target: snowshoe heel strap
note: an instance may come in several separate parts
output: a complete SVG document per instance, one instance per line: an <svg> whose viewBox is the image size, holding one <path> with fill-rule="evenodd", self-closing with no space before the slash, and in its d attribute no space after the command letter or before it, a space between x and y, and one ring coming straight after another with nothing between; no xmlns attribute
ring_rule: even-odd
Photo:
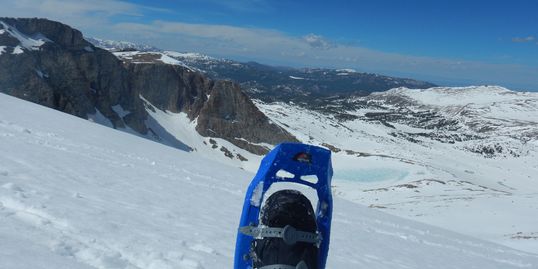
<svg viewBox="0 0 538 269"><path fill-rule="evenodd" d="M281 264L269 265L258 268L259 269L309 269L304 261L300 261L297 265L298 266L287 265Z"/></svg>
<svg viewBox="0 0 538 269"><path fill-rule="evenodd" d="M318 245L322 242L321 234L308 232L300 231L289 225L287 225L283 228L262 227L248 226L240 227L239 231L244 234L251 236L258 239L265 238L282 238L285 243L289 245L293 245L297 242L301 242L312 243Z"/></svg>

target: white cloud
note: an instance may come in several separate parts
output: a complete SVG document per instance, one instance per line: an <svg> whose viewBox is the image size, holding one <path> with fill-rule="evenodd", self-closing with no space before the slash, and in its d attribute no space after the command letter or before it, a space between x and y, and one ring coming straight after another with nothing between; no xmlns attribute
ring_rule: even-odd
<svg viewBox="0 0 538 269"><path fill-rule="evenodd" d="M535 37L533 36L529 36L525 37L518 37L512 38L512 41L518 43L524 43L531 42L535 40Z"/></svg>
<svg viewBox="0 0 538 269"><path fill-rule="evenodd" d="M133 33L128 38L148 43L152 41L158 42L157 46L163 46L167 49L171 49L187 51L195 51L217 56L228 57L244 60L253 60L271 64L300 66L321 67L353 68L364 71L406 76L443 81L467 81L471 83L480 83L510 85L534 85L538 89L538 80L534 74L538 73L537 68L518 65L496 64L474 61L416 56L385 52L357 46L333 43L316 34L311 34L304 37L294 37L282 32L268 29L250 28L220 25L198 24L176 22L156 21L149 24L141 24L125 23L116 25L111 29L115 33L120 34Z"/></svg>
<svg viewBox="0 0 538 269"><path fill-rule="evenodd" d="M303 41L304 39L311 47L321 49L330 49L336 47L336 45L328 40L319 35L317 35L312 33L303 37Z"/></svg>
<svg viewBox="0 0 538 269"><path fill-rule="evenodd" d="M94 15L98 14L111 16L116 14L135 15L141 15L138 11L138 6L136 5L121 1L111 0L87 0L73 1L51 0L26 0L8 1L2 0L0 2L3 8L0 14L3 16L8 16L12 17L21 16L27 17L36 14L32 17L36 17L42 16L58 18L59 17L73 17L83 15Z"/></svg>
<svg viewBox="0 0 538 269"><path fill-rule="evenodd" d="M156 10L152 8L117 0L14 0L0 0L0 16L7 17L36 17L47 18L65 23L84 31L98 32L101 29L105 29L111 25L111 19L115 16L142 17L145 10ZM165 10L158 10L162 12Z"/></svg>

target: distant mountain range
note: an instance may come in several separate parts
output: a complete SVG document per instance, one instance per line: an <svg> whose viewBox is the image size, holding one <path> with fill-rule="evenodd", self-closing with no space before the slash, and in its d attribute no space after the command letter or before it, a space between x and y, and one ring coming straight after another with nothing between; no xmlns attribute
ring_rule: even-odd
<svg viewBox="0 0 538 269"><path fill-rule="evenodd" d="M525 122L513 122L507 119L483 118L480 112L504 105L518 106L522 109L538 110L534 103L523 102L529 95L512 92L500 87L456 88L429 88L435 86L431 83L358 72L348 69L301 69L269 66L253 62L243 63L226 59L220 59L197 53L183 53L150 48L130 43L131 47L122 51L112 51L116 56L127 63L161 63L183 66L217 79L229 79L240 82L243 89L251 98L266 103L283 102L332 116L340 124L356 121L377 122L389 128L389 135L415 143L422 143L423 139L438 141L442 143L457 144L467 141L483 141L479 143L472 143L460 148L488 157L497 156L518 156L525 153L520 150L527 141L536 138L538 130ZM431 100L430 104L423 104L418 100L413 99L414 93L407 88L422 89L422 94L438 95L436 100ZM118 47L126 42L102 41L94 45ZM399 131L395 124L423 130L419 132ZM487 100L494 98L497 102L478 105L472 102L480 102L480 98ZM453 108L447 100L453 100L462 97ZM371 109L371 113L358 114L353 111ZM501 135L515 139L511 142L497 138ZM511 134L516 128L519 136ZM519 103L513 103L514 97ZM469 100L469 95L475 99Z"/></svg>
<svg viewBox="0 0 538 269"><path fill-rule="evenodd" d="M153 46L141 44L125 41L105 40L97 38L88 37L84 37L84 39L96 46L110 51L161 51L160 49Z"/></svg>
<svg viewBox="0 0 538 269"><path fill-rule="evenodd" d="M90 38L86 39L96 46L108 49L121 59L131 62L163 62L161 58L176 60L176 64L180 64L202 72L211 78L232 80L240 84L242 88L250 97L268 102L277 101L291 101L308 105L318 105L323 103L326 98L360 96L365 96L373 92L385 91L397 87L402 87L423 89L436 86L435 84L406 78L399 78L360 72L350 69L297 68L285 67L276 67L253 62L240 62L227 59L216 58L197 53L183 53L171 51L164 51L153 47L120 41L114 41Z"/></svg>

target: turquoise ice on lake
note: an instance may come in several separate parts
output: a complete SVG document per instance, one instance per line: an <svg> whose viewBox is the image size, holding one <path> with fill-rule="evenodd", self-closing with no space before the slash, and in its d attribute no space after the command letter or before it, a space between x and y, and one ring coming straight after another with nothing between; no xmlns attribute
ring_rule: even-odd
<svg viewBox="0 0 538 269"><path fill-rule="evenodd" d="M362 182L367 182L390 181L396 181L404 179L410 172L403 170L390 169L372 168L370 169L344 170L335 169L333 177L336 180L344 180Z"/></svg>

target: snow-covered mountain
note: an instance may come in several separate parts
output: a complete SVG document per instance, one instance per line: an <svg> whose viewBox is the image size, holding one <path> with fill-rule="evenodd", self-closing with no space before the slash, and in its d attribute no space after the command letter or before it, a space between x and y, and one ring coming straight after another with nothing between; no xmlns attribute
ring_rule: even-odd
<svg viewBox="0 0 538 269"><path fill-rule="evenodd" d="M350 69L304 68L276 67L253 62L239 62L226 59L217 59L209 57L201 57L196 54L194 58L189 54L164 51L168 56L181 61L192 67L202 71L210 77L217 79L230 79L238 82L247 94L252 98L262 100L266 102L285 101L307 104L313 106L322 104L326 98L333 98L337 96L364 96L374 92L382 92L397 87L422 88L429 88L437 85L431 83L407 78L391 77L373 73L358 72Z"/></svg>
<svg viewBox="0 0 538 269"><path fill-rule="evenodd" d="M186 269L217 268L231 268L236 230L244 192L253 174L144 139L98 125L76 117L5 95L0 93L0 210L0 268L34 269L45 268L97 268L101 269L124 268L182 268ZM389 215L336 197L328 268L500 268L537 268L538 255L526 253L442 229Z"/></svg>
<svg viewBox="0 0 538 269"><path fill-rule="evenodd" d="M497 86L478 86L459 88L440 87L425 89L396 88L363 96L360 91L337 91L329 96L319 95L320 86L310 88L311 83L333 86L336 77L349 77L339 87L360 77L352 70L304 70L276 68L254 63L242 63L208 57L200 54L163 51L137 51L127 48L112 53L94 46L83 39L81 33L57 22L35 19L3 19L0 28L0 91L188 152L189 158L210 160L209 165L217 162L254 172L263 153L280 141L296 140L326 147L333 151L334 177L334 194L354 203L362 210L364 205L397 215L538 254L537 184L538 166L538 97L536 93L515 92ZM364 73L360 78L388 85L400 85L402 80ZM248 73L241 85L232 82L209 79L207 75L218 77ZM278 86L260 88L251 79L264 74ZM43 143L66 149L65 145L39 140ZM319 83L313 77L327 78Z"/></svg>
<svg viewBox="0 0 538 269"><path fill-rule="evenodd" d="M538 252L538 206L538 116L538 93L513 92L500 87L481 86L461 88L437 88L418 90L400 88L360 98L338 100L313 110L291 103L269 103L257 102L258 107L273 121L285 128L301 141L325 146L333 151L333 162L335 167L334 186L336 194L347 199L395 214L529 251Z"/></svg>
<svg viewBox="0 0 538 269"><path fill-rule="evenodd" d="M161 50L153 46L142 44L125 41L106 40L102 39L89 37L85 37L85 41L86 40L95 46L111 51L143 51L141 52L150 51L154 51L156 52Z"/></svg>
<svg viewBox="0 0 538 269"><path fill-rule="evenodd" d="M236 82L213 80L187 67L178 64L176 59L158 56L165 62L154 63L154 54L147 54L145 58L122 61L110 52L94 46L84 39L81 32L61 23L44 19L28 19L0 18L0 45L2 49L0 56L0 91L8 94L125 131L187 151L210 151L226 162L234 161L239 164L249 159L243 152L260 155L268 152L269 146L284 141L297 141L290 134L272 123L257 108ZM200 143L185 144L189 137L179 140L165 128L166 122L161 123L152 118L157 110L186 117L191 124L173 129L194 130ZM226 140L233 148L217 145L216 138ZM119 52L128 57L131 52Z"/></svg>

